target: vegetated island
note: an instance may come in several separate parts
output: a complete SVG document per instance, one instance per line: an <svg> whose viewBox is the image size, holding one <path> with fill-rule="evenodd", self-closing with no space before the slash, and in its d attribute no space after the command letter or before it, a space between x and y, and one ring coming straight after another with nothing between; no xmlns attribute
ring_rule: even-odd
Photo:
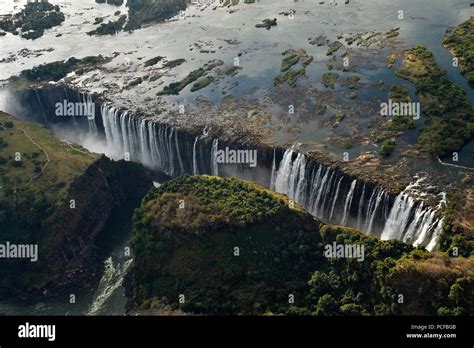
<svg viewBox="0 0 474 348"><path fill-rule="evenodd" d="M140 199L152 185L151 178L142 165L124 161L114 162L104 156L94 155L77 145L58 140L42 125L22 121L0 112L0 244L19 245L38 245L37 263L26 259L5 257L6 250L0 249L0 294L35 298L56 295L64 291L88 286L102 265L95 243L115 208L119 207L130 199Z"/></svg>
<svg viewBox="0 0 474 348"><path fill-rule="evenodd" d="M78 75L82 75L84 73L95 69L99 66L110 61L112 58L106 58L100 55L96 56L89 56L79 59L72 57L64 61L57 61L36 66L31 69L23 70L19 76L11 78L12 82L19 79L25 79L32 82L54 81L58 81L66 77L69 73L74 72Z"/></svg>
<svg viewBox="0 0 474 348"><path fill-rule="evenodd" d="M19 35L21 32L21 37L28 39L36 39L43 36L45 30L60 25L65 20L65 16L61 11L59 5L53 5L46 1L36 2L27 3L23 9L18 13L11 15L2 16L0 19L0 29L6 32L9 32L15 35Z"/></svg>
<svg viewBox="0 0 474 348"><path fill-rule="evenodd" d="M406 51L403 67L397 70L397 76L410 81L416 86L416 92L424 111L428 118L428 122L423 128L417 144L419 149L438 156L445 156L459 150L474 137L474 109L467 99L462 89L448 79L445 72L440 69L436 63L431 52L422 46L416 46Z"/></svg>
<svg viewBox="0 0 474 348"><path fill-rule="evenodd" d="M451 52L455 57L459 59L459 64L462 72L471 84L474 84L474 16L468 20L459 25L453 32L446 36L443 43Z"/></svg>
<svg viewBox="0 0 474 348"><path fill-rule="evenodd" d="M135 214L132 245L135 254L132 269L126 280L126 292L129 299L129 314L279 315L390 315L394 314L451 315L471 313L473 309L474 271L473 257L448 257L443 253L433 254L398 241L381 241L348 228L323 224L286 198L249 182L206 176L185 176L166 183L159 188L150 191ZM328 246L342 246L364 247L364 259L328 256Z"/></svg>
<svg viewBox="0 0 474 348"><path fill-rule="evenodd" d="M296 87L297 82L299 77L305 76L306 72L306 67L311 64L314 58L303 49L298 50L290 49L282 53L283 58L281 65L281 70L282 74L279 75L274 78L274 86L278 86L287 82L290 87ZM301 69L294 69L292 68L301 62Z"/></svg>
<svg viewBox="0 0 474 348"><path fill-rule="evenodd" d="M117 20L106 23L96 22L100 24L95 30L88 32L88 35L112 35L122 31L132 31L140 28L146 25L154 23L161 22L176 16L180 11L184 11L187 7L187 0L127 0L126 5L129 8L128 15L122 15ZM107 0L108 5L109 4L120 6L123 2L123 0ZM95 1L99 3L105 3L105 0Z"/></svg>

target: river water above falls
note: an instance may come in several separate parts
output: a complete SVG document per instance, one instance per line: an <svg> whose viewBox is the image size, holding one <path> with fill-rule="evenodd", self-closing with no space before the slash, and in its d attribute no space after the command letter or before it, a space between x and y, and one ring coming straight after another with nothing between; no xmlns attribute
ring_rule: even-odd
<svg viewBox="0 0 474 348"><path fill-rule="evenodd" d="M307 68L308 81L319 81L326 70L327 47L308 46L308 38L324 34L330 42L335 41L338 35L366 31L386 31L400 26L400 41L407 46L422 44L432 51L438 64L447 71L449 78L464 89L469 100L474 104L474 92L452 64L452 56L441 44L446 28L457 25L474 13L468 1L416 0L351 0L349 5L332 6L329 1L322 7L318 1L263 0L253 5L240 4L232 15L224 9L202 11L193 7L187 10L186 22L175 21L145 28L133 33L119 33L113 37L87 36L86 32L94 29L91 18L112 14L117 8L99 6L93 1L52 1L61 4L67 16L66 24L46 32L44 36L29 42L11 34L0 39L0 81L18 74L23 70L47 62L115 52L120 54L107 65L109 72L79 84L90 93L101 93L114 104L100 105L96 122L83 124L81 128L67 127L58 129L58 134L77 142L92 151L104 153L117 159L128 153L131 159L173 177L185 174L207 174L238 177L251 180L287 195L323 221L354 227L381 239L396 239L434 249L443 221L434 208L413 199L412 194L423 182L422 176L400 194L394 195L385 190L314 162L294 149L283 151L265 150L258 168L216 164L217 151L228 144L208 136L203 129L192 135L178 130L165 122L156 122L140 118L133 112L137 109L149 110L152 116L157 90L213 59L221 59L228 66L240 55L241 69L233 81L224 80L218 87L212 85L198 92L214 103L222 101L224 93L238 97L252 95L256 87L265 90L273 88L273 78L279 74L283 52L290 48L306 48L314 57L315 63ZM121 281L132 258L122 255L131 233L129 229L120 240L114 240L104 259L104 273L90 289L76 294L76 304L69 304L69 296L30 305L12 300L0 301L0 314L123 314L125 301ZM136 90L106 88L124 83L143 73L138 67L139 63L158 55L167 56L169 60L185 57L186 63L161 78L159 86L140 85ZM14 102L0 89L0 109L23 118L33 110L48 122L55 100L37 92L36 100L27 106ZM381 80L399 83L414 91L410 84L395 77L392 69L384 68L358 70L362 82L376 84ZM291 8L296 10L295 19L279 16L279 25L269 30L254 31L255 24L266 18L272 18ZM318 143L321 126L315 123L306 125L301 138L309 143ZM179 95L167 98L165 103L193 103L197 95L187 87ZM91 97L64 90L60 97L80 101ZM14 1L0 0L1 11L13 10ZM26 48L43 51L38 55L23 56L17 53ZM283 131L274 138L284 144L289 136ZM202 53L194 45L198 42L205 50L216 51L212 54ZM466 152L473 148L471 143L460 155L469 162ZM398 10L404 10L405 20L397 19ZM260 94L253 95L256 101Z"/></svg>

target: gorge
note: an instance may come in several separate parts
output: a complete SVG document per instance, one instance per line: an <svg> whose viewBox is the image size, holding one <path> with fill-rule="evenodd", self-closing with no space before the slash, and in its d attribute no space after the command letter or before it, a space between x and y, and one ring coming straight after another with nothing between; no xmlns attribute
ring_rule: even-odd
<svg viewBox="0 0 474 348"><path fill-rule="evenodd" d="M473 9L467 0L332 1L240 0L153 0L101 1L49 0L65 19L41 30L41 36L25 39L20 27L0 33L0 111L13 116L14 128L0 125L0 199L3 192L18 200L0 200L0 242L16 236L40 242L39 260L45 248L51 248L51 258L37 278L32 271L24 277L14 268L4 270L8 276L0 284L12 298L0 297L0 314L134 314L128 310L168 302L187 313L266 313L266 307L275 309L274 313L330 315L389 314L464 314L472 302L448 297L460 287L469 293L474 241L474 88L469 84ZM231 251L231 242L242 242L271 275L270 295L265 297L264 277L251 262L240 270L223 251L213 260L210 245ZM186 283L197 293L212 284L211 296L232 286L238 295L223 302L204 300L181 306L176 292ZM324 244L365 247L363 261L321 259ZM196 268L222 261L230 269L188 273L186 260L170 271L176 278L165 274L183 254L193 257L188 264ZM20 13L25 1L1 0L0 23ZM301 307L288 309L285 302L292 285L309 290ZM42 224L51 226L54 233L42 238L39 216L44 212L56 212ZM396 290L411 295L408 307L398 309L395 298ZM37 224L23 232L14 223L16 214ZM412 299L439 285L441 299ZM67 207L69 194L82 198L73 214ZM280 267L288 277L288 283L277 285ZM69 306L70 289L76 289L77 305ZM166 302L156 282L165 281ZM190 249L165 245L171 241L188 245ZM236 289L239 280L255 291ZM180 213L175 202L191 208ZM149 252L169 252L169 258ZM461 67L452 65L460 54ZM241 311L230 302L244 303ZM280 211L265 214L278 204ZM273 294L280 304L272 308ZM5 226L3 209L9 213ZM181 231L191 237L181 240Z"/></svg>
<svg viewBox="0 0 474 348"><path fill-rule="evenodd" d="M189 174L203 174L229 176L252 180L279 193L284 194L302 206L314 216L326 222L355 228L381 239L395 239L434 250L437 245L437 240L442 230L443 219L440 209L444 203L442 194L438 198L438 204L433 206L412 197L411 192L421 188L422 176L399 192L393 192L378 185L346 174L339 169L317 161L293 148L288 149L263 147L258 148L258 168L252 169L244 165L232 164L218 164L217 151L221 148L243 149L242 144L223 141L212 137L212 133L206 130L196 135L181 131L170 125L155 122L131 111L115 108L111 102L93 101L92 96L66 88L48 87L44 90L28 90L12 97L20 101L17 109L43 110L44 116L36 120L44 123L44 118L53 129L59 124L58 135L67 134L75 141L86 147L92 143L99 144L104 153L113 159L128 159L142 164L171 178ZM86 119L59 120L51 113L56 103L54 98L62 98L61 93L71 100L95 104L96 116L94 120Z"/></svg>

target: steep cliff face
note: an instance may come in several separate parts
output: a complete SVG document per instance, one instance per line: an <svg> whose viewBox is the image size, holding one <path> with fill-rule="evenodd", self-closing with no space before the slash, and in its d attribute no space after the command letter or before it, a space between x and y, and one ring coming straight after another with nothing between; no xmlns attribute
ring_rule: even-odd
<svg viewBox="0 0 474 348"><path fill-rule="evenodd" d="M53 295L61 291L85 286L99 273L102 265L96 245L96 240L104 228L113 210L131 200L140 199L152 185L150 174L142 165L123 161L114 162L104 156L94 155L73 144L61 141L52 136L47 129L39 125L20 121L0 112L0 137L2 144L0 148L0 219L0 244L37 245L37 261L4 255L0 259L0 293L24 297Z"/></svg>
<svg viewBox="0 0 474 348"><path fill-rule="evenodd" d="M113 162L105 157L101 157L73 182L67 194L70 199L58 206L52 215L43 221L41 228L37 233L48 235L44 245L40 246L38 262L34 264L23 261L0 261L8 263L14 272L20 265L21 273L17 278L11 273L0 282L0 289L9 292L18 293L25 296L50 295L66 290L85 286L95 278L100 272L102 265L95 242L97 237L101 232L106 224L114 208L124 204L127 200L142 197L152 184L151 178L141 165L124 162Z"/></svg>
<svg viewBox="0 0 474 348"><path fill-rule="evenodd" d="M277 311L284 306L290 293L301 299L307 286L306 282L315 264L322 261L323 256L315 254L303 261L297 250L309 250L317 248L319 237L316 232L320 224L297 205L291 205L287 199L253 184L233 179L202 176L198 177L184 177L165 184L161 189L151 191L134 217L134 233L132 244L136 256L133 269L132 285L129 289L136 306L146 306L156 296L163 305L176 309L176 303L184 304L179 308L186 312L215 314L248 313L261 313L267 310ZM184 303L179 299L184 295Z"/></svg>
<svg viewBox="0 0 474 348"><path fill-rule="evenodd" d="M98 161L89 167L86 172L74 182L69 192L69 197L75 200L75 209L70 209L70 201L63 204L52 217L44 222L43 227L52 237L53 241L49 252L45 257L42 269L48 277L43 284L39 284L34 287L52 289L73 285L77 286L86 285L101 263L97 258L98 254L95 245L95 240L106 224L114 208L123 204L130 199L141 198L150 188L152 184L151 178L141 165L124 161L114 162L102 156Z"/></svg>
<svg viewBox="0 0 474 348"><path fill-rule="evenodd" d="M323 224L288 199L249 182L205 176L186 176L166 183L148 194L135 214L132 244L135 254L133 266L125 283L129 300L129 313L171 315L193 314L216 315L266 315L270 314L303 315L429 315L464 314L472 312L473 258L450 258L445 254L428 252L399 241L382 241L346 227Z"/></svg>

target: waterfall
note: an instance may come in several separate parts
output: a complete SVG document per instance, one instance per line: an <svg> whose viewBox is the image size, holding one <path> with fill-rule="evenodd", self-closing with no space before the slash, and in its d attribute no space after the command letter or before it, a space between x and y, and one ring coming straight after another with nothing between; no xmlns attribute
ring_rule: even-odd
<svg viewBox="0 0 474 348"><path fill-rule="evenodd" d="M290 193L294 201L301 202L299 203L304 204L305 195L304 194L306 182L305 176L306 164L306 159L304 155L298 154L297 158L294 163L294 168L290 175L289 181L289 185Z"/></svg>
<svg viewBox="0 0 474 348"><path fill-rule="evenodd" d="M196 137L195 138L194 144L193 147L193 175L199 175L199 162L197 156L197 147L199 140L206 139L204 138L208 137L208 130L207 125L203 130L201 135Z"/></svg>
<svg viewBox="0 0 474 348"><path fill-rule="evenodd" d="M342 176L338 182L336 192L333 199L333 203L331 209L329 217L329 221L333 221L332 220L334 214L334 211L337 200L339 196L340 186L343 179L343 177Z"/></svg>
<svg viewBox="0 0 474 348"><path fill-rule="evenodd" d="M420 245L425 246L430 252L437 246L437 239L442 229L443 219L437 216L437 212L441 207L442 203L435 209L426 205L422 202L416 202L410 195L413 190L417 188L423 179L419 179L414 183L408 185L406 189L398 195L391 209L380 239L385 240L396 239L411 243L416 246Z"/></svg>
<svg viewBox="0 0 474 348"><path fill-rule="evenodd" d="M419 182L409 186L393 200L388 192L382 188L350 178L342 173L322 164L316 164L308 159L306 155L297 152L292 148L285 151L280 162L276 160L277 150L273 150L273 161L271 167L271 181L269 187L276 192L287 195L291 199L302 206L314 216L329 223L337 223L355 228L384 240L395 239L418 245L434 248L437 244L436 239L441 232L442 221L438 215L438 211L412 198L411 191ZM214 176L219 176L217 156L219 148L219 139L214 139L205 156L199 155L202 147L200 140L208 136L207 128L203 129L203 134L187 141L181 140L177 130L171 126L157 123L117 109L109 105L102 105L101 112L105 136L109 151L118 158L124 158L124 151L130 153L130 159L160 170L172 177L176 177L186 173L199 174L207 172ZM362 194L355 198L357 192Z"/></svg>
<svg viewBox="0 0 474 348"><path fill-rule="evenodd" d="M275 191L275 184L276 166L276 148L274 148L273 155L272 167L271 171L270 188L273 191Z"/></svg>
<svg viewBox="0 0 474 348"><path fill-rule="evenodd" d="M42 112L43 118L45 123L43 124L48 125L48 121L42 104L41 99L40 97L37 89L35 89L36 95Z"/></svg>
<svg viewBox="0 0 474 348"><path fill-rule="evenodd" d="M414 199L407 194L402 192L396 199L388 218L381 236L382 240L397 239L402 241L404 234L405 230L412 216L412 210L415 205Z"/></svg>
<svg viewBox="0 0 474 348"><path fill-rule="evenodd" d="M199 175L199 172L197 164L196 147L197 143L199 139L199 137L198 135L195 139L195 141L193 147L193 174L195 175Z"/></svg>
<svg viewBox="0 0 474 348"><path fill-rule="evenodd" d="M91 95L87 94L81 92L82 102L85 107L85 112L86 114L81 116L87 116L88 122L89 132L96 136L98 135L98 131L95 119L95 108ZM91 107L93 108L92 113L92 115L88 114L90 106Z"/></svg>
<svg viewBox="0 0 474 348"><path fill-rule="evenodd" d="M179 173L184 173L185 171L184 164L183 166L183 161L181 155L181 151L179 143L177 130L174 128L173 128L175 144L176 148L176 152L180 169Z"/></svg>
<svg viewBox="0 0 474 348"><path fill-rule="evenodd" d="M366 231L370 236L373 232L373 224L377 211L384 196L389 199L389 195L382 188L376 187L373 191L371 196L369 202L367 210L366 219L364 226L362 230Z"/></svg>
<svg viewBox="0 0 474 348"><path fill-rule="evenodd" d="M349 215L350 209L352 202L356 185L357 184L357 180L353 180L348 194L346 198L345 204L344 207L343 217L341 221L341 225L346 225Z"/></svg>
<svg viewBox="0 0 474 348"><path fill-rule="evenodd" d="M181 155L187 151L182 147L186 144L180 144L179 135L175 128L167 125L157 124L152 121L140 118L126 111L122 112L109 105L105 104L101 108L102 119L108 150L108 155L113 158L120 159L129 156L130 160L136 161L144 164L151 168L158 169L170 176L176 177L188 172L186 164L186 159ZM198 168L196 158L194 153L193 160L193 168Z"/></svg>
<svg viewBox="0 0 474 348"><path fill-rule="evenodd" d="M360 198L358 206L357 223L357 229L361 230L362 228L361 224L362 222L363 215L364 201L365 197L366 183L364 183L362 193L360 197ZM368 216L367 213L366 216Z"/></svg>
<svg viewBox="0 0 474 348"><path fill-rule="evenodd" d="M213 142L211 154L211 175L216 176L220 175L219 174L218 167L217 155L218 151L218 146L219 142L218 139L214 139Z"/></svg>
<svg viewBox="0 0 474 348"><path fill-rule="evenodd" d="M441 232L442 220L438 217L437 210L415 200L409 193L418 183L411 185L396 197L393 203L389 193L380 187L354 180L349 183L344 175L324 165L313 165L304 154L296 153L292 147L285 152L281 161L277 165L275 149L273 161L270 186L272 190L286 195L297 203L301 205L313 215L329 223L335 223L356 228L370 235L377 236L384 240L393 239L401 240L414 245L424 245L429 250L433 250L437 243L436 239ZM360 192L357 203L353 203L357 192Z"/></svg>

